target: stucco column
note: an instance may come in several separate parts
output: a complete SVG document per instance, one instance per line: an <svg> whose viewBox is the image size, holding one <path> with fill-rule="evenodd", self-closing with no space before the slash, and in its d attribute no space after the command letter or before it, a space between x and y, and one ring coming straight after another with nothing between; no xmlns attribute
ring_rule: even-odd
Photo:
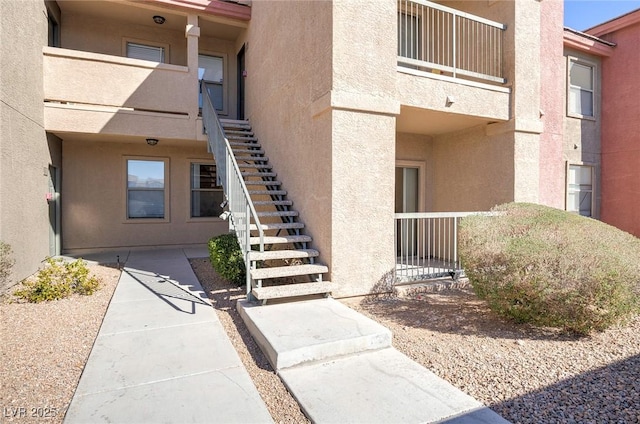
<svg viewBox="0 0 640 424"><path fill-rule="evenodd" d="M198 26L198 16L194 14L189 14L187 17L187 23L185 31L185 35L187 39L187 61L189 72L189 79L191 82L188 89L191 93L189 98L194 100L189 105L188 111L190 119L197 119L199 110L197 101L198 97L198 61L200 28Z"/></svg>
<svg viewBox="0 0 640 424"><path fill-rule="evenodd" d="M514 67L513 98L512 102L514 149L514 186L513 200L538 203L540 196L540 134L544 131L540 115L541 72L540 61L541 38L540 33L541 23L540 4L538 0L515 1L514 10L513 41Z"/></svg>

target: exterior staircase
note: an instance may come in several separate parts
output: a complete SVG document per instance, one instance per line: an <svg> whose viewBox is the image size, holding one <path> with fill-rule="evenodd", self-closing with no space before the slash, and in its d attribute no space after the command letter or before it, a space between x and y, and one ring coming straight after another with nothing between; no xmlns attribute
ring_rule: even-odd
<svg viewBox="0 0 640 424"><path fill-rule="evenodd" d="M270 164L269 160L254 134L248 121L219 119L220 124L236 161L259 220L259 224L251 221L248 241L251 246L246 255L249 265L247 282L248 290L252 297L265 303L269 300L300 297L321 294L327 296L331 291L331 283L322 280L322 275L329 271L325 265L315 263L320 252L308 247L313 238L304 234L304 223L299 220L299 213L293 207L293 202L287 198L287 193ZM258 224L262 230L263 234L261 246Z"/></svg>

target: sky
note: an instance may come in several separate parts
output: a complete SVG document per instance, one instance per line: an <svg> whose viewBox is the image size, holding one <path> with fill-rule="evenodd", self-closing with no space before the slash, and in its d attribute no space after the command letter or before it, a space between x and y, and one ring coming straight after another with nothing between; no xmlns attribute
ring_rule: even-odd
<svg viewBox="0 0 640 424"><path fill-rule="evenodd" d="M636 9L640 8L640 0L564 0L564 25L581 31L607 21Z"/></svg>

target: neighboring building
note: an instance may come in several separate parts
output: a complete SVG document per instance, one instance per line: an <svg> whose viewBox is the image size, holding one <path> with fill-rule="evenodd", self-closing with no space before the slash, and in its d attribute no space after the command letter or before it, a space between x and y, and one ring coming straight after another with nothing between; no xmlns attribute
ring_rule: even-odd
<svg viewBox="0 0 640 424"><path fill-rule="evenodd" d="M599 219L600 215L602 194L601 183L602 179L601 148L602 118L603 111L602 102L602 58L613 54L614 44L584 33L565 27L564 36L564 63L565 75L563 87L564 99L564 135L563 158L566 170L566 210Z"/></svg>
<svg viewBox="0 0 640 424"><path fill-rule="evenodd" d="M598 195L605 215L605 177L600 195L598 76L601 52L588 47L590 37L562 30L562 1L467 1L355 0L234 3L202 0L17 2L2 0L2 130L0 239L12 244L18 259L17 278L30 274L49 253L203 244L209 237L228 231L228 224L218 218L222 194L214 182L216 167L207 148L199 107L199 78L206 80L220 118L247 118L297 210L321 262L327 265L336 296L365 294L385 286L396 267L394 212L482 211L508 201L524 201L571 209L586 191L575 186L591 166L591 216L598 217ZM574 63L592 70L592 118L583 104L577 119L564 106L586 90L577 74L565 90L565 75ZM596 40L605 50L612 45ZM581 41L566 44L573 35Z"/></svg>
<svg viewBox="0 0 640 424"><path fill-rule="evenodd" d="M640 9L594 27L584 32L613 44L612 53L603 56L601 61L602 71L602 133L601 137L602 161L602 196L601 219L606 222L630 233L640 237L640 119L640 102L637 97L640 90L640 55L637 50L640 43Z"/></svg>

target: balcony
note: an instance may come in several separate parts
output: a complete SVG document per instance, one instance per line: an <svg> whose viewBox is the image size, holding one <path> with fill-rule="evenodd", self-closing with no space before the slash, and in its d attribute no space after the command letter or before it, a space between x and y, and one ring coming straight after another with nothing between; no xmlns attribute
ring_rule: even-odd
<svg viewBox="0 0 640 424"><path fill-rule="evenodd" d="M82 51L45 47L43 51L44 63L45 126L48 131L70 133L157 136L188 139L198 138L197 125L198 96L197 76L184 66L166 64Z"/></svg>
<svg viewBox="0 0 640 424"><path fill-rule="evenodd" d="M511 89L506 85L503 38L506 26L478 16L424 0L398 0L398 33L397 80L398 98L401 103L401 113L397 121L398 132L435 135L459 130L484 123L506 121L510 119L509 105Z"/></svg>

